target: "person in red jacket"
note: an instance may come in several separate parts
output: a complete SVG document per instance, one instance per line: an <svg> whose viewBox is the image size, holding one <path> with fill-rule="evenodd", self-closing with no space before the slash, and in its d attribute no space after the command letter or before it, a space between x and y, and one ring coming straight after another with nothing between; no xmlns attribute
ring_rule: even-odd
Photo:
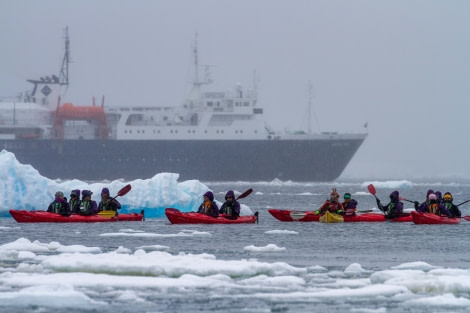
<svg viewBox="0 0 470 313"><path fill-rule="evenodd" d="M319 215L320 214L322 215L327 211L338 214L343 215L344 213L343 205L339 201L339 195L335 188L333 188L331 193L330 194L330 198L324 202L322 206L318 209L320 210L315 211L315 215Z"/></svg>

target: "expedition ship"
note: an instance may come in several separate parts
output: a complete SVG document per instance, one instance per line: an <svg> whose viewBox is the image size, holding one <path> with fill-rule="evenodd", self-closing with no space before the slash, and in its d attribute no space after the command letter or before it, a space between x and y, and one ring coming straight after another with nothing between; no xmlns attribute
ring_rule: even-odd
<svg viewBox="0 0 470 313"><path fill-rule="evenodd" d="M350 134L298 132L294 133L282 133L272 130L263 119L263 108L258 105L256 89L245 90L238 86L231 92L204 92L201 87L212 82L207 76L201 80L198 73L199 68L196 42L194 52L195 77L188 97L182 105L175 107L107 107L102 101L101 105L76 106L71 103L61 103L61 94L69 85L69 40L67 29L65 33L65 52L59 76L52 75L29 81L34 88L11 101L0 103L0 148L14 153L19 162L32 165L42 175L50 178L79 179L89 181L122 179L127 180L149 178L160 172L180 173L180 180L195 179L206 181L269 181L275 179L299 181L331 181L339 177L366 137L366 133Z"/></svg>

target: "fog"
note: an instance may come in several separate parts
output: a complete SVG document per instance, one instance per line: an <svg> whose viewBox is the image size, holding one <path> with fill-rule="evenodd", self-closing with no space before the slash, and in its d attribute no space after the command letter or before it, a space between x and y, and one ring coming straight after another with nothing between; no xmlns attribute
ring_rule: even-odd
<svg viewBox="0 0 470 313"><path fill-rule="evenodd" d="M276 130L308 130L307 107L310 99L314 113L311 121L312 131L368 132L368 137L340 178L403 179L469 177L470 171L469 115L470 45L468 34L470 23L470 1L287 1L274 0L258 1L223 1L215 0L181 1L35 1L1 0L0 5L0 97L13 96L32 87L25 80L59 73L64 51L64 28L68 26L71 46L70 86L65 100L78 105L91 105L93 95L99 103L104 95L106 106L137 105L171 106L181 104L189 90L192 74L192 48L197 32L200 64L209 65L214 82L208 90L230 90L238 83L251 88L256 79L259 95L259 105L263 107L268 124ZM313 92L309 97L308 87L311 82Z"/></svg>

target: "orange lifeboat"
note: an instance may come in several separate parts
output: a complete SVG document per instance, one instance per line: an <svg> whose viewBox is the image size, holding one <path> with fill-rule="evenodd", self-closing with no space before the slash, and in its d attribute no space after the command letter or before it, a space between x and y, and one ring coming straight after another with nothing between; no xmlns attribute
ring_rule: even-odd
<svg viewBox="0 0 470 313"><path fill-rule="evenodd" d="M60 139L64 139L64 132L65 122L68 120L79 120L96 121L98 128L98 133L99 139L108 139L108 129L103 106L75 106L71 103L65 103L61 106L58 106L55 113L55 126L57 137Z"/></svg>

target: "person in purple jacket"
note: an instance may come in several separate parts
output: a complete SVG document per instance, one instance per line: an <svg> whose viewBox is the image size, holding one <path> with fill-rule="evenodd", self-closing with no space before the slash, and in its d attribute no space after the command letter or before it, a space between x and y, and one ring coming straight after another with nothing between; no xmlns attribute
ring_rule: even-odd
<svg viewBox="0 0 470 313"><path fill-rule="evenodd" d="M236 201L235 196L233 190L228 190L225 196L225 201L219 210L219 213L229 215L232 219L236 219L239 217L240 213L240 205L238 201Z"/></svg>
<svg viewBox="0 0 470 313"><path fill-rule="evenodd" d="M343 197L344 198L344 202L342 203L345 217L346 216L355 216L356 214L357 204L358 204L356 200L352 198L350 193L345 193Z"/></svg>
<svg viewBox="0 0 470 313"><path fill-rule="evenodd" d="M66 198L64 196L63 192L59 191L58 190L55 194L55 199L48 207L47 212L50 212L59 214L63 216L70 216L71 212L70 211L70 207L68 203Z"/></svg>
<svg viewBox="0 0 470 313"><path fill-rule="evenodd" d="M377 199L377 204L380 210L384 212L386 218L388 219L392 219L397 218L401 216L403 212L403 204L399 199L399 192L397 191L393 191L390 195L390 202L386 205L384 206L381 204L379 199Z"/></svg>
<svg viewBox="0 0 470 313"><path fill-rule="evenodd" d="M199 207L197 212L200 213L215 217L219 217L219 210L217 205L214 201L214 196L212 192L211 191L207 191L203 196L204 197L204 201L203 202Z"/></svg>
<svg viewBox="0 0 470 313"><path fill-rule="evenodd" d="M96 201L92 200L91 199L92 192L88 190L83 190L82 193L82 200L80 201L79 214L82 215L87 216L94 215L98 213L98 207Z"/></svg>
<svg viewBox="0 0 470 313"><path fill-rule="evenodd" d="M70 196L69 205L72 213L76 213L77 214L79 213L80 201L80 190L72 190Z"/></svg>

